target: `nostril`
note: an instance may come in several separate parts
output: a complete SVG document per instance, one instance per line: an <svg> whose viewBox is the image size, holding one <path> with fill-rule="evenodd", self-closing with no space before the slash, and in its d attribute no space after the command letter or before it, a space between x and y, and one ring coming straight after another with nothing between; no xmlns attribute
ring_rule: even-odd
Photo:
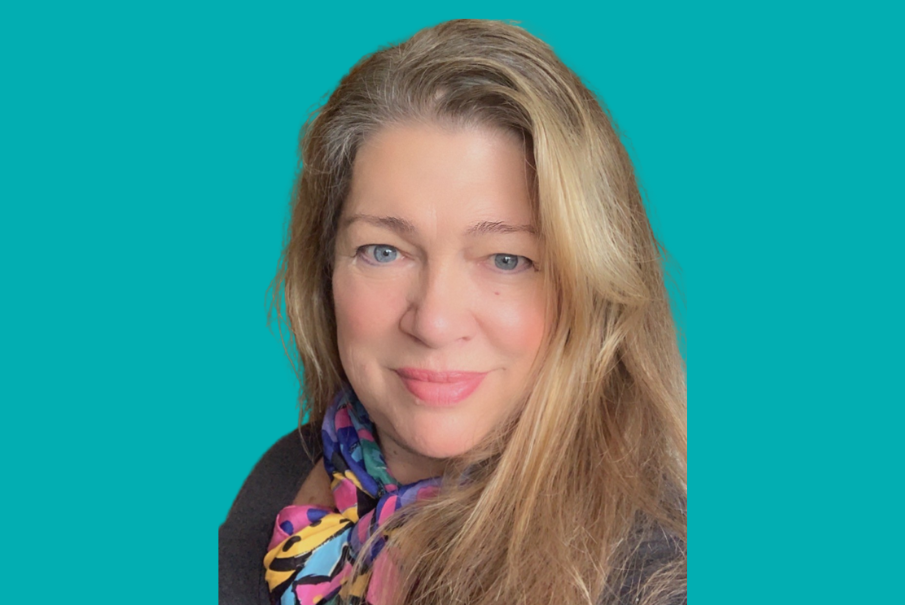
<svg viewBox="0 0 905 605"><path fill-rule="evenodd" d="M422 285L412 296L407 310L400 322L401 329L423 344L432 348L442 347L458 341L471 339L476 324L464 295L465 287L439 277L434 277L430 282Z"/></svg>

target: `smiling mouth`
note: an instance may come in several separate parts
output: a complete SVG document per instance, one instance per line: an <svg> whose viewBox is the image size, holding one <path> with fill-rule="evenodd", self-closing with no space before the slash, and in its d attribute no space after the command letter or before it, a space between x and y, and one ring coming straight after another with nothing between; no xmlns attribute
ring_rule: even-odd
<svg viewBox="0 0 905 605"><path fill-rule="evenodd" d="M464 372L460 371L436 372L411 368L402 368L395 370L405 387L419 400L427 405L441 407L454 405L470 396L478 387L488 372Z"/></svg>

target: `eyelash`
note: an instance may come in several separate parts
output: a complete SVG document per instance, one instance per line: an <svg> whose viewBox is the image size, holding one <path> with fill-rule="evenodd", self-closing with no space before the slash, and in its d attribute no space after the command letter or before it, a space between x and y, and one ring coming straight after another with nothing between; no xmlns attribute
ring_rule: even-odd
<svg viewBox="0 0 905 605"><path fill-rule="evenodd" d="M523 256L506 253L498 253L491 255L491 257L500 256L514 256L524 261L512 271L498 270L501 274L517 274L532 268L537 271L536 263L527 257ZM361 246L356 249L355 256L361 258L370 265L375 266L383 264L392 264L390 263L378 263L366 254L367 249L377 247L383 247L395 250L398 254L402 254L394 246L382 244L370 244ZM520 268L522 264L526 264L526 268Z"/></svg>

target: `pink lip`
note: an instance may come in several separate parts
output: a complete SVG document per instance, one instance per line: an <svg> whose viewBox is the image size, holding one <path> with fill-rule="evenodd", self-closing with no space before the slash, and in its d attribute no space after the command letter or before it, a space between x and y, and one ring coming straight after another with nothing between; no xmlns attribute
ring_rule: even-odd
<svg viewBox="0 0 905 605"><path fill-rule="evenodd" d="M396 370L406 388L420 400L429 405L440 406L450 406L467 398L480 384L487 373L453 371L447 372L435 372L412 368L401 368Z"/></svg>

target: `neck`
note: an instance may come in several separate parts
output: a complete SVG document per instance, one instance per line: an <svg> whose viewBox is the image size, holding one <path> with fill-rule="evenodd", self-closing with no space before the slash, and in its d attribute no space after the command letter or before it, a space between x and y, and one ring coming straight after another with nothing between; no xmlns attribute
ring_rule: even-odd
<svg viewBox="0 0 905 605"><path fill-rule="evenodd" d="M446 460L426 457L415 452L387 433L375 426L376 436L388 468L390 474L401 484L405 485L426 479L441 476L446 468Z"/></svg>

